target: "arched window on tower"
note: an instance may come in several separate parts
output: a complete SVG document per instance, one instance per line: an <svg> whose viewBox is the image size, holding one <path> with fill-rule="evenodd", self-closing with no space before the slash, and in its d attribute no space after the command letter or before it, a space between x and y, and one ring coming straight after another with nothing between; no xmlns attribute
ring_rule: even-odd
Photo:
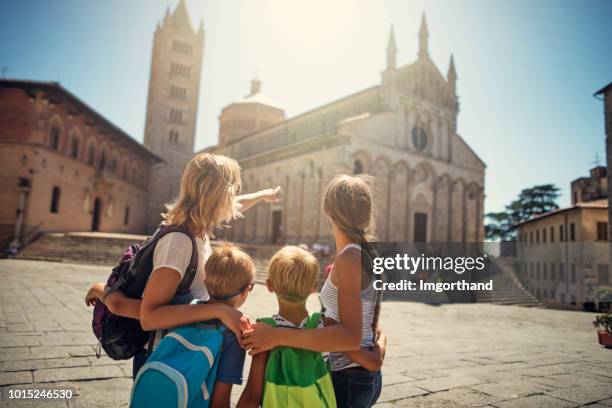
<svg viewBox="0 0 612 408"><path fill-rule="evenodd" d="M362 174L364 170L361 162L358 158L354 163L354 167L353 174L355 175Z"/></svg>
<svg viewBox="0 0 612 408"><path fill-rule="evenodd" d="M61 190L59 186L54 186L52 190L52 195L51 199L50 212L55 214L59 213L59 203L61 194Z"/></svg>

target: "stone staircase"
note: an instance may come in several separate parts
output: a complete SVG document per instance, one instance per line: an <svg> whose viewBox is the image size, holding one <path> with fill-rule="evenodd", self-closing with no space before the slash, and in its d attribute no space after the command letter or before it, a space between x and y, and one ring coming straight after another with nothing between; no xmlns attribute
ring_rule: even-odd
<svg viewBox="0 0 612 408"><path fill-rule="evenodd" d="M491 274L487 276L487 280L492 278L494 290L491 292L477 292L477 302L482 303L490 303L508 305L515 305L529 307L543 307L543 304L523 286L515 273L515 271L512 258L499 257L495 258L490 258L491 264Z"/></svg>
<svg viewBox="0 0 612 408"><path fill-rule="evenodd" d="M21 259L42 260L49 261L106 265L110 267L115 265L122 254L131 244L144 241L147 236L139 235L92 232L67 232L65 233L45 233L41 235L19 253L16 258ZM267 277L267 264L271 256L281 247L274 245L250 244L236 244L252 257L256 266L256 282L264 283ZM220 241L212 241L213 246L220 244Z"/></svg>
<svg viewBox="0 0 612 408"><path fill-rule="evenodd" d="M16 258L52 261L108 265L115 265L124 251L133 243L144 241L146 236L140 235L116 234L89 232L68 232L66 233L44 233L19 253Z"/></svg>

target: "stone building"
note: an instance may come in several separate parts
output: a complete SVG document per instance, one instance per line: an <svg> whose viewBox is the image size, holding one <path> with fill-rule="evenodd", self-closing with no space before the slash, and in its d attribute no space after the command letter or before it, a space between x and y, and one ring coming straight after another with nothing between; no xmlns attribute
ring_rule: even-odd
<svg viewBox="0 0 612 408"><path fill-rule="evenodd" d="M607 187L609 192L612 188L612 81L594 94L594 96L603 100L604 104L604 127L606 136L605 140L606 148L607 179ZM608 195L608 210L609 218L612 218L612 195ZM612 235L612 225L609 225L609 235ZM610 259L612 262L612 248L610 254Z"/></svg>
<svg viewBox="0 0 612 408"><path fill-rule="evenodd" d="M608 203L606 198L592 201L579 201L571 206L548 212L517 225L518 249L518 258L520 265L519 275L523 284L543 303L551 305L564 304L581 310L585 303L594 301L594 290L600 287L611 287L608 254L609 243L608 226Z"/></svg>
<svg viewBox="0 0 612 408"><path fill-rule="evenodd" d="M572 181L570 186L571 192L571 203L574 204L581 202L585 202L603 199L608 197L607 167L602 166L598 166L591 169L589 177L581 177Z"/></svg>
<svg viewBox="0 0 612 408"><path fill-rule="evenodd" d="M398 68L396 60L398 50L392 28L388 40L386 69L382 73L381 83L286 120L283 109L262 94L260 81L253 81L249 96L224 108L220 116L219 145L206 149L238 159L244 170L243 179L247 192L280 184L284 190L282 203L261 205L252 209L227 232L227 238L243 242L276 243L281 242L332 243L331 230L321 211L321 198L325 185L333 176L343 173L369 173L376 178L377 220L378 237L383 240L398 241L478 242L484 239L483 212L485 164L457 132L459 105L456 89L457 74L452 56L446 77L441 74L429 56L427 24L423 15L420 29L418 58L412 63Z"/></svg>
<svg viewBox="0 0 612 408"><path fill-rule="evenodd" d="M57 83L19 80L0 80L0 167L2 171L0 182L0 247L4 248L17 235L17 241L26 241L39 232L52 231L89 231L144 232L146 224L146 212L141 210L147 206L151 167L161 162L159 158L74 95Z"/></svg>
<svg viewBox="0 0 612 408"><path fill-rule="evenodd" d="M168 8L165 17L157 26L154 35L151 63L144 138L144 145L156 154L164 159L164 163L156 166L153 170L150 188L150 198L148 210L148 224L150 232L161 220L160 215L164 203L171 201L178 196L181 175L187 161L193 156L204 41L204 30L202 20L197 31L192 28L184 0L180 0L172 14Z"/></svg>

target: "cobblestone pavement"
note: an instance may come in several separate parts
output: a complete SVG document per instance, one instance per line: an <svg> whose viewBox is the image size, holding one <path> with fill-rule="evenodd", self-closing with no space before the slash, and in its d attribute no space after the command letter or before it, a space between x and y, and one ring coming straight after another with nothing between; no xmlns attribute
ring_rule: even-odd
<svg viewBox="0 0 612 408"><path fill-rule="evenodd" d="M382 325L390 340L388 353L383 369L384 386L378 407L466 407L471 406L504 407L612 407L612 351L599 347L591 322L594 315L575 312L490 305L447 305L438 307L416 304L387 302L383 306ZM105 279L108 267L30 261L0 260L0 386L2 390L1 407L67 407L119 407L127 405L131 383L131 363L95 357L95 339L90 329L91 311L84 306L83 297L89 283ZM69 401L17 400L8 398L9 389L71 389L78 395ZM247 300L244 311L255 317L274 313L275 302L262 285L258 285ZM311 311L319 307L315 296L310 299Z"/></svg>

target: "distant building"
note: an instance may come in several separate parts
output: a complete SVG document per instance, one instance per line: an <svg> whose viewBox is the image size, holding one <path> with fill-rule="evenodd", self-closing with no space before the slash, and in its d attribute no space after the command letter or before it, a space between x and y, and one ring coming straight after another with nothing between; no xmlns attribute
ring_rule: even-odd
<svg viewBox="0 0 612 408"><path fill-rule="evenodd" d="M452 55L446 76L442 75L429 55L428 44L429 32L423 15L419 35L418 59L404 66L397 66L397 45L392 29L387 46L386 68L381 74L381 83L287 119L281 106L263 94L260 80L252 81L250 94L222 109L218 145L205 149L236 158L244 170L243 183L247 192L278 185L283 187L282 203L258 205L234 223L226 235L228 239L244 242L329 244L333 242L332 232L321 210L321 197L326 185L334 175L368 173L376 178L377 232L380 239L389 241L446 242L478 242L484 239L483 217L485 164L457 132L459 101L456 91L457 75Z"/></svg>
<svg viewBox="0 0 612 408"><path fill-rule="evenodd" d="M102 231L143 233L146 225L146 213L142 209L147 206L151 167L163 161L74 95L57 83L19 80L0 80L0 202L0 248L5 248L10 241L22 242L38 232L55 231Z"/></svg>
<svg viewBox="0 0 612 408"><path fill-rule="evenodd" d="M571 203L576 204L582 202L586 202L608 198L607 168L603 166L598 166L590 169L590 177L581 177L571 182Z"/></svg>
<svg viewBox="0 0 612 408"><path fill-rule="evenodd" d="M172 14L168 8L162 21L157 25L154 36L151 63L144 138L144 145L156 154L164 159L164 163L154 167L150 187L151 191L148 209L148 228L151 232L161 220L160 216L164 204L178 197L181 176L186 163L190 160L194 153L194 148L204 41L204 30L202 20L197 31L193 29L187 12L185 0L180 0Z"/></svg>
<svg viewBox="0 0 612 408"><path fill-rule="evenodd" d="M518 242L518 257L520 264L519 276L524 286L532 292L543 304L554 305L562 304L581 310L585 303L593 301L593 291L600 287L608 287L611 283L608 255L609 240L608 223L608 202L606 198L592 201L580 201L569 207L554 210L540 215L519 224L517 232Z"/></svg>
<svg viewBox="0 0 612 408"><path fill-rule="evenodd" d="M595 93L594 96L603 98L604 106L604 117L606 140L605 138L606 149L607 171L607 183L608 191L612 191L612 82L611 82ZM612 219L612 193L608 197L609 206L608 207L609 219ZM609 235L612 236L612 223L609 227ZM612 250L611 252L610 258L612 263Z"/></svg>

